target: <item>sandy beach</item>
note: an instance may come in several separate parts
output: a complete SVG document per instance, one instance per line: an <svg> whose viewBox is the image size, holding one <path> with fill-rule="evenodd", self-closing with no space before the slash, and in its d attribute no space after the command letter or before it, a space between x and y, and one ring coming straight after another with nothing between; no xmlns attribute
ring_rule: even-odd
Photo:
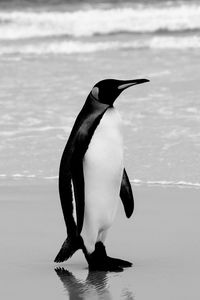
<svg viewBox="0 0 200 300"><path fill-rule="evenodd" d="M174 299L178 300L189 299L199 299L200 295L199 287L200 247L199 231L200 221L199 217L200 211L199 199L200 195L200 189L174 187L144 186L133 186L136 207L134 215L130 220L126 219L122 207L120 207L114 224L107 238L107 250L109 255L126 259L133 261L133 267L125 270L121 273L88 272L86 261L80 250L68 262L61 264L54 264L53 260L59 248L65 237L65 227L59 201L56 183L31 186L23 185L1 186L0 217L0 232L1 238L0 253L1 266L0 279L1 284L0 295L1 299L110 299L163 299Z"/></svg>

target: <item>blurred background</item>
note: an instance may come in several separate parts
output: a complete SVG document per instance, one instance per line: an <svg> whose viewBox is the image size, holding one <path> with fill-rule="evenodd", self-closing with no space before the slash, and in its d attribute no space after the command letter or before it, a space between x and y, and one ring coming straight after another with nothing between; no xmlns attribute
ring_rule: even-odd
<svg viewBox="0 0 200 300"><path fill-rule="evenodd" d="M116 102L116 106L120 111L124 124L125 154L125 163L129 176L133 183L170 185L200 186L200 91L199 87L200 69L200 2L191 0L173 1L158 0L124 1L82 1L46 0L38 1L13 0L0 2L0 180L1 184L21 182L26 183L56 181L61 155L76 116L81 108L92 86L98 81L105 78L127 79L142 78L150 79L150 83L131 88L124 92Z"/></svg>

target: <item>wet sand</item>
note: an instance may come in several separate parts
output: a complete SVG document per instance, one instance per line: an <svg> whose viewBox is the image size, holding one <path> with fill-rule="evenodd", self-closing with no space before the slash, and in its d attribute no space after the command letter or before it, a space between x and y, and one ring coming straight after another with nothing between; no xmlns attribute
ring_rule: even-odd
<svg viewBox="0 0 200 300"><path fill-rule="evenodd" d="M154 299L171 299L200 299L199 285L200 271L200 217L200 190L190 188L133 186L136 206L134 215L131 219L127 220L121 206L114 224L107 238L107 251L109 255L126 259L133 262L133 267L125 270L121 273L88 272L85 260L80 250L68 263L54 264L53 260L59 249L65 237L65 228L57 191L57 187L54 183L41 186L36 185L28 186L1 186L0 213L0 234L1 238L0 249L0 299L6 299L124 299L135 299L139 300Z"/></svg>

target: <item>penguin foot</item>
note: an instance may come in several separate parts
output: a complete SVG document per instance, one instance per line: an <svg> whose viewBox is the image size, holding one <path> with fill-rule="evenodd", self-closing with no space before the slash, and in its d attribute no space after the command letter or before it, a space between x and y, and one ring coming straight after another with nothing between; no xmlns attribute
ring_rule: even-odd
<svg viewBox="0 0 200 300"><path fill-rule="evenodd" d="M102 242L97 242L95 246L95 250L92 254L88 255L87 254L87 259L89 266L89 270L98 270L102 271L119 272L123 271L123 268L130 267L133 265L130 262L115 258L108 257L106 252L105 247Z"/></svg>
<svg viewBox="0 0 200 300"><path fill-rule="evenodd" d="M107 257L107 258L109 262L109 263L113 264L117 264L119 266L123 268L131 267L132 265L132 263L131 262L116 258Z"/></svg>
<svg viewBox="0 0 200 300"><path fill-rule="evenodd" d="M115 264L107 262L98 262L90 264L89 265L89 271L98 271L115 272L122 272L123 270L123 268Z"/></svg>

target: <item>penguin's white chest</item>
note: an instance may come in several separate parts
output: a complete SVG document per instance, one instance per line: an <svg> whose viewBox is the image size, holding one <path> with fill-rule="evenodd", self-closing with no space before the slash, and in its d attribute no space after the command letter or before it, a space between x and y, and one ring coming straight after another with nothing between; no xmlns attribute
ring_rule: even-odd
<svg viewBox="0 0 200 300"><path fill-rule="evenodd" d="M121 120L120 116L114 108L109 108L105 113L94 133L84 158L83 165L85 188L85 203L84 226L94 226L92 225L98 226L98 230L103 230L108 228L112 224L117 208L121 183L123 169L124 165L123 160L123 144Z"/></svg>

